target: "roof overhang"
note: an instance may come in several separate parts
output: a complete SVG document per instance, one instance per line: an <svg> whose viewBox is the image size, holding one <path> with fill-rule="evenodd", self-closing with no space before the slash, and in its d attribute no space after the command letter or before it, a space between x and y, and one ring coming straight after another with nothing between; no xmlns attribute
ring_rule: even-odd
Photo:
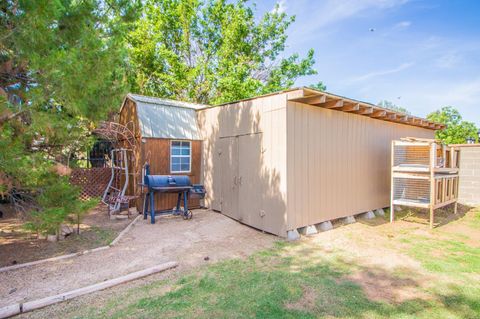
<svg viewBox="0 0 480 319"><path fill-rule="evenodd" d="M288 98L289 101L297 102L338 111L347 112L380 120L404 124L434 130L440 130L446 127L444 124L438 123L422 118L378 106L373 104L352 99L308 88L301 88L289 93Z"/></svg>

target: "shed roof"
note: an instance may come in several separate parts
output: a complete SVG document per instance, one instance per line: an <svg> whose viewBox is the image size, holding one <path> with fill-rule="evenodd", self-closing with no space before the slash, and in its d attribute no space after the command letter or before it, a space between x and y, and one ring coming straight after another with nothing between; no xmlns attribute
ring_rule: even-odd
<svg viewBox="0 0 480 319"><path fill-rule="evenodd" d="M303 87L293 94L290 100L330 109L357 114L385 121L393 122L435 130L444 129L446 125L415 116L390 109L385 108L369 103L341 96L326 92L319 91L314 89Z"/></svg>
<svg viewBox="0 0 480 319"><path fill-rule="evenodd" d="M153 97L149 97L135 94L128 94L127 97L136 103L139 125L142 137L151 138L159 138L180 139L197 140L201 139L198 128L196 118L196 110L205 107L204 105L195 104L191 103Z"/></svg>
<svg viewBox="0 0 480 319"><path fill-rule="evenodd" d="M291 101L303 103L334 110L352 113L373 118L379 120L393 122L435 130L444 129L446 125L408 114L378 106L371 103L361 101L330 93L306 87L298 87L276 92L270 93L264 95L216 105L220 106L237 103L263 97L281 94L288 93L287 99Z"/></svg>

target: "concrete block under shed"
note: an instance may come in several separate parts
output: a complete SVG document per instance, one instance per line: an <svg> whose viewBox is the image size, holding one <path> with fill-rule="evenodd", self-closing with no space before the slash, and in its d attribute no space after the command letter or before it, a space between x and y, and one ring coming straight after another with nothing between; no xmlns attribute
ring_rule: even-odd
<svg viewBox="0 0 480 319"><path fill-rule="evenodd" d="M333 225L332 225L331 221L326 221L324 222L323 222L319 224L317 224L317 226L318 230L324 232L322 231L327 231L333 229Z"/></svg>
<svg viewBox="0 0 480 319"><path fill-rule="evenodd" d="M287 240L290 241L294 241L300 239L300 235L298 231L296 230L298 229L293 229L295 230L291 230L287 231Z"/></svg>
<svg viewBox="0 0 480 319"><path fill-rule="evenodd" d="M304 227L298 228L298 232L302 235L309 236L309 235L313 235L318 233L317 228L313 225L309 225Z"/></svg>
<svg viewBox="0 0 480 319"><path fill-rule="evenodd" d="M361 218L366 219L374 219L375 217L375 213L374 215L373 211L368 211L368 212L361 214L360 215Z"/></svg>
<svg viewBox="0 0 480 319"><path fill-rule="evenodd" d="M310 225L310 226L305 227L306 229L305 233L307 236L316 234L318 233L317 229L314 225Z"/></svg>
<svg viewBox="0 0 480 319"><path fill-rule="evenodd" d="M344 224L351 224L356 222L355 217L353 216L348 216L342 219L342 220Z"/></svg>
<svg viewBox="0 0 480 319"><path fill-rule="evenodd" d="M385 212L384 212L383 208L380 208L375 210L375 215L383 217L385 216Z"/></svg>

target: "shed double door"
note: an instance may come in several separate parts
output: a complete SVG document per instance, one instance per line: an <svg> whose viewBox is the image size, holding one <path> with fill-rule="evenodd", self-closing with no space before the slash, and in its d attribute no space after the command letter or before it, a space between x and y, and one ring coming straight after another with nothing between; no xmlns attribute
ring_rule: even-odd
<svg viewBox="0 0 480 319"><path fill-rule="evenodd" d="M261 198L261 169L262 148L261 143L262 133L252 134L221 138L220 141L222 150L220 154L221 172L221 189L222 193L221 208L222 213L237 220L253 226L259 227L259 222L262 203Z"/></svg>

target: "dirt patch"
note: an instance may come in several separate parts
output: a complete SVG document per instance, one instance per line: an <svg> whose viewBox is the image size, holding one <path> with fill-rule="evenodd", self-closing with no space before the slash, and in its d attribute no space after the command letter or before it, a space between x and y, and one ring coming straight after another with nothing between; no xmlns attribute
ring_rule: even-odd
<svg viewBox="0 0 480 319"><path fill-rule="evenodd" d="M406 301L416 299L421 299L425 300L429 299L429 295L423 292L422 282L409 278L401 278L381 270L371 270L367 271L360 271L346 277L346 280L352 281L360 285L366 296L371 300L399 304Z"/></svg>
<svg viewBox="0 0 480 319"><path fill-rule="evenodd" d="M140 219L120 241L113 247L109 249L68 259L0 273L0 307L15 302L23 302L68 291L114 278L169 261L177 261L180 265L174 272L180 272L186 269L215 262L219 260L238 257L243 258L258 250L270 247L278 238L274 236L265 234L237 222L223 215L207 210L195 210L193 220L187 220L177 217L159 217L154 225L150 224L149 220ZM152 280L159 277L152 276L147 279Z"/></svg>
<svg viewBox="0 0 480 319"><path fill-rule="evenodd" d="M302 289L303 293L301 298L295 302L291 303L287 303L285 306L286 309L292 310L307 311L311 310L315 308L317 295L315 290L311 287L307 286L302 286Z"/></svg>
<svg viewBox="0 0 480 319"><path fill-rule="evenodd" d="M23 229L23 221L12 210L5 206L1 207L5 215L0 220L0 257L0 267L23 263L48 258L65 254L74 253L102 246L107 244L116 237L119 232L124 229L133 218L121 220L110 220L106 207L99 205L88 213L80 226L80 235L74 233L62 240L55 243L49 242L43 239L37 239L37 235L30 233ZM72 227L76 230L76 225L72 225Z"/></svg>

